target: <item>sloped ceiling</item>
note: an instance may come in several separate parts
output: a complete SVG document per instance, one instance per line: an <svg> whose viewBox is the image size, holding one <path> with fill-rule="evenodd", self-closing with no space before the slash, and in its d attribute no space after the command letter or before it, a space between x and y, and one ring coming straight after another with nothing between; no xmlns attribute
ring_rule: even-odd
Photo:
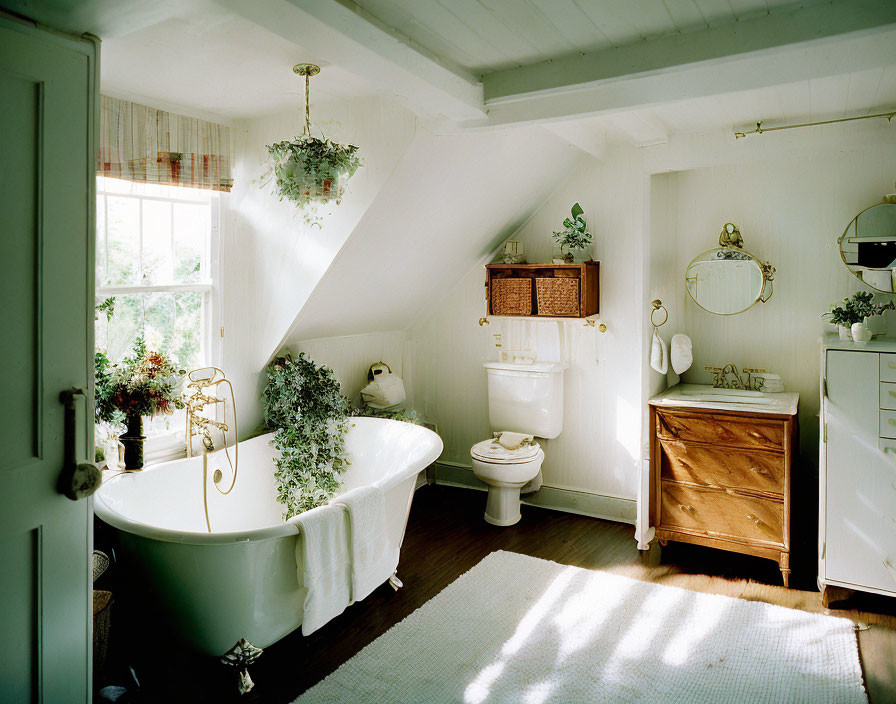
<svg viewBox="0 0 896 704"><path fill-rule="evenodd" d="M476 262L485 262L495 247L520 227L580 158L582 153L539 128L519 128L511 131L439 136L421 130L379 193L297 316L284 341L289 344L303 340L381 330L404 329L433 306Z"/></svg>

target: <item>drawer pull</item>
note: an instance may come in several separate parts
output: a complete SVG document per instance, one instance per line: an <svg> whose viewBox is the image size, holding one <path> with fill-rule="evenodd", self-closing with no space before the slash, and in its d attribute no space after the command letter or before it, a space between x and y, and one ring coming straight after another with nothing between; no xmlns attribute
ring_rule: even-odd
<svg viewBox="0 0 896 704"><path fill-rule="evenodd" d="M889 363L888 361L888 367L892 369L896 369L896 362L894 362L890 361Z"/></svg>
<svg viewBox="0 0 896 704"><path fill-rule="evenodd" d="M689 505L679 504L679 509L686 512L693 513L694 511L693 507Z"/></svg>
<svg viewBox="0 0 896 704"><path fill-rule="evenodd" d="M893 425L891 426L896 426L896 418L888 418L887 420L888 424Z"/></svg>
<svg viewBox="0 0 896 704"><path fill-rule="evenodd" d="M755 523L753 524L759 525L760 521L759 519L750 514L747 514L747 518L753 522Z"/></svg>
<svg viewBox="0 0 896 704"><path fill-rule="evenodd" d="M757 473L763 475L768 475L768 471L763 468L750 467L750 472Z"/></svg>
<svg viewBox="0 0 896 704"><path fill-rule="evenodd" d="M888 392L890 396L896 398L896 391L890 390Z"/></svg>

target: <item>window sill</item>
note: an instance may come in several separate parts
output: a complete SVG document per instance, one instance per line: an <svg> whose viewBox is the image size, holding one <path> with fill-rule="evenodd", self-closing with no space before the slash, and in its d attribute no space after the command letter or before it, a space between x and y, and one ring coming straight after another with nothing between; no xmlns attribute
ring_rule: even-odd
<svg viewBox="0 0 896 704"><path fill-rule="evenodd" d="M182 435L178 433L172 433L148 438L144 445L144 466L148 466L179 459L186 458L186 448L184 439Z"/></svg>

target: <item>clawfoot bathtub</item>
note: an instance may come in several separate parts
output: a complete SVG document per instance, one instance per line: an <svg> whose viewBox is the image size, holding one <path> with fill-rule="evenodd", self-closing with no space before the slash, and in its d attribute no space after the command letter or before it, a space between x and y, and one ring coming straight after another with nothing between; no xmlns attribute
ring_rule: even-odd
<svg viewBox="0 0 896 704"><path fill-rule="evenodd" d="M276 500L273 457L270 434L240 442L238 477L234 490L228 495L208 491L209 533L203 507L203 459L198 457L161 464L139 473L123 474L107 481L95 495L95 514L118 531L119 560L130 597L139 601L141 611L154 627L193 651L222 656L243 638L261 649L283 638L302 624L305 590L297 570L297 548L301 550L303 537L295 523L283 522L283 507ZM401 547L417 475L440 456L443 444L435 433L416 425L383 419L354 418L345 440L349 461L340 493L361 486L376 485L386 493L387 541ZM219 468L228 486L231 470L222 450L208 454L208 482Z"/></svg>

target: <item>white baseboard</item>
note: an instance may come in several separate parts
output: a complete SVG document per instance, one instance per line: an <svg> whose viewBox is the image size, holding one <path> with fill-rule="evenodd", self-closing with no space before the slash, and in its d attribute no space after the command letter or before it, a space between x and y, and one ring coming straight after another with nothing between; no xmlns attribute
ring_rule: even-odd
<svg viewBox="0 0 896 704"><path fill-rule="evenodd" d="M635 500L554 487L543 485L539 491L522 497L522 504L535 506L634 525L637 517L637 504ZM472 468L457 464L450 464L437 462L427 470L428 482L442 485L487 490L487 486L473 474Z"/></svg>

